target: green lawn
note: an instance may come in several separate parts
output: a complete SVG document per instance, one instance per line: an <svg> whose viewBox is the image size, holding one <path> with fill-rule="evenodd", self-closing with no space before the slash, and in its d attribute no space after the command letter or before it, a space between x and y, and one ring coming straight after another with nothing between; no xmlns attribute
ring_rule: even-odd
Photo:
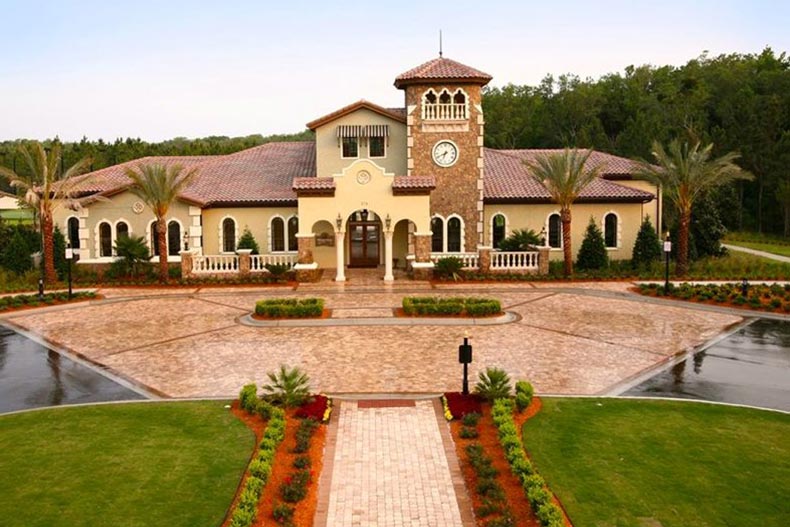
<svg viewBox="0 0 790 527"><path fill-rule="evenodd" d="M19 526L128 526L207 527L220 526L254 447L254 435L224 407L224 401L109 405L53 409L0 417L0 522L4 527Z"/></svg>
<svg viewBox="0 0 790 527"><path fill-rule="evenodd" d="M711 526L744 527L786 527L790 522L790 415L707 404L584 398L580 399L544 399L542 412L526 423L523 429L525 444L538 469L565 506L575 527L688 527Z"/></svg>
<svg viewBox="0 0 790 527"><path fill-rule="evenodd" d="M783 256L790 256L790 245L785 244L781 244L757 242L735 241L727 241L726 243L752 249Z"/></svg>

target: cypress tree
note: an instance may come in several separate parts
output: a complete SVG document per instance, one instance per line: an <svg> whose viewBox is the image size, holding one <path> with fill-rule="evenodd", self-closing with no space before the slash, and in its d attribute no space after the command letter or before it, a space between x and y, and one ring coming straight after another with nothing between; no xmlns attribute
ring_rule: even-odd
<svg viewBox="0 0 790 527"><path fill-rule="evenodd" d="M584 269L591 270L604 268L608 266L608 257L602 233L596 224L593 217L591 217L586 230L585 236L578 254L577 265L579 269Z"/></svg>
<svg viewBox="0 0 790 527"><path fill-rule="evenodd" d="M651 263L660 259L662 255L662 247L657 233L650 220L649 214L643 221L638 232L632 254L632 266L636 268L644 266L649 266Z"/></svg>
<svg viewBox="0 0 790 527"><path fill-rule="evenodd" d="M251 254L255 255L259 254L259 247L254 237L249 228L245 226L243 233L238 242L237 249L253 249Z"/></svg>

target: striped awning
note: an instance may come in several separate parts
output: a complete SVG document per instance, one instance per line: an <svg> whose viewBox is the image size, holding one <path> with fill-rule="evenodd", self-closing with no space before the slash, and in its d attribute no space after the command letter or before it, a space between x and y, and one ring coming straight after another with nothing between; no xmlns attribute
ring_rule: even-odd
<svg viewBox="0 0 790 527"><path fill-rule="evenodd" d="M385 125L341 125L337 126L337 138L368 137L389 137L389 125L383 124Z"/></svg>

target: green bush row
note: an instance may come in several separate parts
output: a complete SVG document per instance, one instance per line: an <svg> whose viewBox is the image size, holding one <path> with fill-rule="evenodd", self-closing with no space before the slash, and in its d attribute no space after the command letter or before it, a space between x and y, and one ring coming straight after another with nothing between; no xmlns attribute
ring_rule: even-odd
<svg viewBox="0 0 790 527"><path fill-rule="evenodd" d="M552 502L551 496L542 477L535 473L534 467L528 458L518 435L517 427L513 418L514 402L510 399L501 398L495 401L492 410L492 417L496 427L499 440L514 475L518 477L521 483L528 500L542 527L564 527L565 523L562 512L557 505Z"/></svg>
<svg viewBox="0 0 790 527"><path fill-rule="evenodd" d="M480 316L493 315L501 313L501 305L498 300L486 298L466 297L451 297L447 298L435 297L404 297L401 304L406 315L457 315Z"/></svg>
<svg viewBox="0 0 790 527"><path fill-rule="evenodd" d="M285 412L281 409L273 407L257 397L255 384L248 384L243 387L240 394L240 406L249 413L266 413L270 416L255 458L251 461L248 467L249 474L241 491L238 503L232 513L230 527L250 527L256 519L258 502L271 473L275 455L278 446L285 437Z"/></svg>
<svg viewBox="0 0 790 527"><path fill-rule="evenodd" d="M295 318L318 317L322 314L324 307L324 300L319 298L292 299L287 298L283 299L269 299L258 301L255 307L255 314L261 316L276 318Z"/></svg>
<svg viewBox="0 0 790 527"><path fill-rule="evenodd" d="M15 308L26 306L34 306L49 305L58 302L63 302L68 301L68 292L54 292L45 294L42 301L37 294L31 294L0 297L0 311ZM87 292L81 291L79 292L74 292L72 296L73 300L93 299L97 296L94 292Z"/></svg>
<svg viewBox="0 0 790 527"><path fill-rule="evenodd" d="M639 289L642 294L664 296L686 300L711 301L718 303L725 303L730 302L737 305L747 305L751 308L772 311L780 309L790 313L790 284L781 285L751 284L747 287L747 295L743 295L741 283L723 284L671 284L670 290L665 291L664 285L654 284L640 284Z"/></svg>

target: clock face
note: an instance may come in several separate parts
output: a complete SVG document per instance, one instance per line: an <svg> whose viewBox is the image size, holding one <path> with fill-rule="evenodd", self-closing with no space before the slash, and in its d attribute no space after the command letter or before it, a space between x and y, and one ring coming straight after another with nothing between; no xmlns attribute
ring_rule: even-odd
<svg viewBox="0 0 790 527"><path fill-rule="evenodd" d="M435 144L432 154L434 162L441 167L448 167L453 165L458 159L458 148L452 141L446 140L442 140Z"/></svg>

